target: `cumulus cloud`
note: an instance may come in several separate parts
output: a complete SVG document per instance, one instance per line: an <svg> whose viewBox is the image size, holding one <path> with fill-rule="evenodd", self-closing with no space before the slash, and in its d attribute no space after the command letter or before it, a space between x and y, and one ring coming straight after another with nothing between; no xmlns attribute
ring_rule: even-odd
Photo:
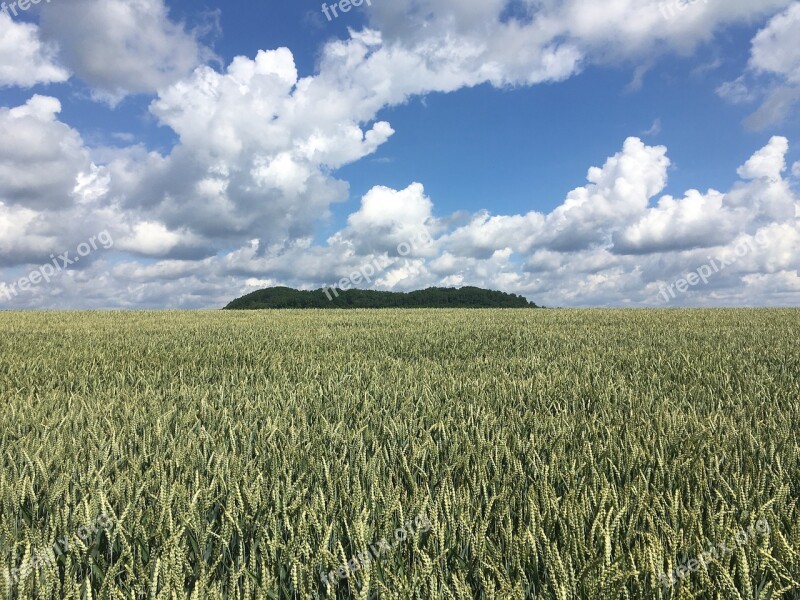
<svg viewBox="0 0 800 600"><path fill-rule="evenodd" d="M383 33L388 45L414 49L428 67L432 65L451 79L458 78L466 85L487 81L496 85L533 83L566 78L581 69L584 64L630 61L645 65L665 50L687 55L696 45L709 40L721 26L767 16L789 5L791 0L765 0L755 3L744 0L693 4L673 18L666 17L658 2L650 0L622 0L611 3L598 3L591 0L523 0L512 2L505 0L399 0L391 3L376 4L367 11L372 24Z"/></svg>
<svg viewBox="0 0 800 600"><path fill-rule="evenodd" d="M207 254L207 248L199 249L200 239L184 229L168 230L163 224L150 222L140 210L125 210L110 192L112 177L110 169L93 163L91 152L77 131L58 119L62 104L53 97L35 95L24 104L11 108L0 108L0 136L5 142L0 148L0 264L8 267L46 263L50 254L63 252L102 231L109 231L120 243L118 249L146 256L164 256L175 255L190 257Z"/></svg>
<svg viewBox="0 0 800 600"><path fill-rule="evenodd" d="M765 28L758 32L753 41L750 63L750 67L757 72L775 74L785 78L788 83L800 84L800 46L796 42L796 36L800 22L800 2L794 2L787 10L773 17Z"/></svg>
<svg viewBox="0 0 800 600"><path fill-rule="evenodd" d="M374 113L362 111L363 98L354 97L351 105L344 104L342 84L336 85L316 77L299 78L291 52L286 49L259 52L254 60L238 56L222 74L209 67L199 67L192 76L162 91L151 107L151 112L179 135L179 143L167 157L152 153L143 159L139 154L118 157L109 167L116 177L112 192L130 208L145 210L149 220L160 222L173 231L182 228L206 239L208 244L222 246L254 237L261 238L262 247L312 235L316 224L327 215L331 204L347 198L347 185L331 176L332 170L371 154L394 133L388 123L374 120L367 125L349 112L362 113L368 121Z"/></svg>
<svg viewBox="0 0 800 600"><path fill-rule="evenodd" d="M134 224L131 228L129 235L122 239L117 245L119 249L137 253L144 256L156 256L175 255L181 249L189 255L205 252L200 239L186 231L170 231L160 223L143 221Z"/></svg>
<svg viewBox="0 0 800 600"><path fill-rule="evenodd" d="M184 25L171 21L164 0L71 0L67 2L52 2L41 9L41 37L60 48L59 59L92 89L96 97L114 103L129 94L144 93L152 94L187 75L197 66L210 58L213 54L199 42L195 34L187 31Z"/></svg>
<svg viewBox="0 0 800 600"><path fill-rule="evenodd" d="M31 87L36 84L62 82L69 78L69 73L56 62L57 46L42 40L38 26L34 24L16 21L7 13L0 12L0 87L9 86Z"/></svg>
<svg viewBox="0 0 800 600"><path fill-rule="evenodd" d="M93 163L79 133L57 119L61 109L60 101L51 97L35 95L22 106L0 109L0 136L5 142L0 148L0 264L9 267L49 262L50 254L63 252L109 227L117 228L123 217L107 200L109 177L105 169Z"/></svg>
<svg viewBox="0 0 800 600"><path fill-rule="evenodd" d="M544 216L534 212L523 215L504 216L500 215L492 215L487 211L483 211L473 217L469 224L455 230L446 237L448 251L446 255L452 259L459 257L479 259L487 259L499 252L510 250L525 255L534 245L543 232L546 220Z"/></svg>
<svg viewBox="0 0 800 600"><path fill-rule="evenodd" d="M776 136L771 139L769 144L754 154L737 172L742 179L749 180L760 178L775 179L780 178L781 174L786 168L785 156L789 148L788 139Z"/></svg>
<svg viewBox="0 0 800 600"><path fill-rule="evenodd" d="M564 203L549 215L546 222L548 247L555 250L579 250L607 240L616 224L641 214L646 208L650 198L665 188L667 180L667 172L670 162L666 156L667 150L665 146L648 147L638 138L630 138L624 143L623 151L608 159L603 168L593 167L586 176L590 185L572 190Z"/></svg>
<svg viewBox="0 0 800 600"><path fill-rule="evenodd" d="M482 211L462 225L446 217L436 217L433 203L419 183L398 191L378 185L366 194L343 228L319 246L306 237L268 245L256 238L237 249L204 258L165 258L146 265L124 260L111 267L103 260L53 284L61 301L68 298L80 306L97 306L104 297L106 306L140 306L203 307L223 305L234 296L267 285L288 285L308 289L331 285L371 264L375 274L360 287L405 290L435 285L479 285L523 294L546 305L659 305L664 287L714 259L726 260L742 247L753 248L730 266L674 302L697 305L765 304L790 305L800 301L796 258L800 252L800 200L785 179L788 143L777 136L739 168L740 180L727 192L689 190L684 197L658 196L665 187L669 161L665 147L648 146L636 138L627 139L620 152L588 171L587 184L569 193L562 204L548 214L494 215ZM125 218L116 223L117 250L161 257L199 242L188 230L168 229L163 223ZM15 301L27 306L45 306L54 301L50 287ZM0 213L0 231L9 231L9 218L31 221L38 216L28 209L13 208L18 214ZM409 252L397 253L397 244L417 240ZM96 291L90 298L80 299L82 284ZM566 244L572 231L576 241Z"/></svg>
<svg viewBox="0 0 800 600"><path fill-rule="evenodd" d="M90 160L80 135L73 129L58 120L62 105L56 98L34 95L26 104L12 109L0 108L0 137L4 142L0 149L0 198L6 202L36 209L62 209L71 205L75 200L72 193L76 185L76 177L79 172L90 170Z"/></svg>
<svg viewBox="0 0 800 600"><path fill-rule="evenodd" d="M769 231L771 242L690 298L699 303L746 303L762 289L774 290L762 302L797 302L797 292L786 272L797 261L798 200L786 171L787 139L774 138L739 169L739 180L727 191L691 189L681 197L664 196L670 163L667 150L630 137L616 154L588 171L586 183L575 188L553 212L498 215L485 210L463 219L437 213L421 182L399 190L375 185L341 229L321 244L313 243L333 204L348 199L348 183L336 178L336 170L372 154L395 133L390 123L380 120L380 111L417 95L489 83L498 87L564 80L590 64L651 61L662 52L687 53L725 24L767 17L788 9L770 21L754 48L750 71L790 83L795 76L790 59L773 59L760 49L787 44L786 21L794 18L796 1L697 3L673 19L666 19L652 0L628 0L602 5L586 0L524 0L509 11L507 0L400 0L371 7L371 26L323 46L316 75L299 75L292 52L284 48L234 58L224 69L205 65L207 54L195 35L170 19L162 0L74 0L91 25L68 18L67 4L47 6L42 16L42 38L61 45L63 62L102 97L113 102L130 93L154 93L149 113L178 136L176 145L166 154L135 146L104 152L107 160L99 161L77 131L59 120L60 102L40 95L21 106L0 110L0 132L15 143L0 150L0 227L3 266L22 268L104 229L117 239L115 262L97 259L47 289L17 300L23 306L52 306L54 294L75 306L215 306L267 282L305 288L329 285L369 263L382 265L369 284L385 289L409 289L431 285L480 285L514 291L551 305L653 304L663 283L760 232ZM398 244L431 238L402 256ZM746 101L747 83L729 93Z"/></svg>
<svg viewBox="0 0 800 600"><path fill-rule="evenodd" d="M38 212L19 206L10 206L0 202L0 266L10 266L38 261L42 255L46 256L52 242L51 236L38 232L37 228Z"/></svg>
<svg viewBox="0 0 800 600"><path fill-rule="evenodd" d="M649 254L668 251L685 250L712 245L724 245L734 236L741 224L734 213L726 212L723 208L724 195L714 191L704 195L696 190L690 190L684 199L675 199L669 195L660 199L656 207L647 212L640 220L621 231L614 239L614 252L621 254Z"/></svg>
<svg viewBox="0 0 800 600"><path fill-rule="evenodd" d="M436 220L433 216L433 203L425 194L423 184L415 183L403 190L395 190L382 186L378 186L369 191L362 200L361 208L349 216L347 227L329 240L330 244L344 244L352 247L353 251L361 255L366 255L386 253L397 254L397 247L401 244L419 240L429 240L437 226ZM416 253L424 252L428 249L416 243L412 251Z"/></svg>

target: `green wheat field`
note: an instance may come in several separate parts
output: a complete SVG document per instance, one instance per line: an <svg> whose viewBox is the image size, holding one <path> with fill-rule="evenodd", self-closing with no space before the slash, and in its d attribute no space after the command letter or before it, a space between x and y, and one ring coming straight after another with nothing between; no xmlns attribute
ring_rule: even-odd
<svg viewBox="0 0 800 600"><path fill-rule="evenodd" d="M0 313L0 590L5 598L90 599L347 598L370 599L800 599L800 310L642 311L586 310L378 310L342 311L74 313ZM385 538L392 547L361 562L357 557Z"/></svg>

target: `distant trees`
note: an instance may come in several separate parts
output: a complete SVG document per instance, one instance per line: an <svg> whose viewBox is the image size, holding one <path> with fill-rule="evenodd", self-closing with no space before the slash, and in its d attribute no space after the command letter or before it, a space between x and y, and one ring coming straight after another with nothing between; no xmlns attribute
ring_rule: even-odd
<svg viewBox="0 0 800 600"><path fill-rule="evenodd" d="M310 291L301 291L285 287L274 287L253 292L233 301L226 306L225 310L300 309L418 308L539 308L537 305L518 295L472 287L454 288L432 288L406 293L351 289L347 291L329 288Z"/></svg>

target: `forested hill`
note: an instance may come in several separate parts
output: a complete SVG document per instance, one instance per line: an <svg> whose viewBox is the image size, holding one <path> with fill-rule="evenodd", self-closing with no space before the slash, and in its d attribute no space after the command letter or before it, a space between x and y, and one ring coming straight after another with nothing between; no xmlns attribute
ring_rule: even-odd
<svg viewBox="0 0 800 600"><path fill-rule="evenodd" d="M453 288L432 288L407 293L364 290L343 290L328 288L311 291L301 291L283 287L274 287L253 292L233 301L226 306L225 310L248 310L302 308L315 309L392 308L540 308L535 304L521 296L473 287Z"/></svg>

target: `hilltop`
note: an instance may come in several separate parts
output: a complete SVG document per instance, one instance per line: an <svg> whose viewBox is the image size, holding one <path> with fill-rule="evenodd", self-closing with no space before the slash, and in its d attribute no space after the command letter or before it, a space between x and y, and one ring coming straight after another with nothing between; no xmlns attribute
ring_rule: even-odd
<svg viewBox="0 0 800 600"><path fill-rule="evenodd" d="M312 291L302 291L284 287L274 287L256 291L234 300L225 307L226 310L246 310L299 308L316 309L390 308L541 308L518 295L472 287L454 288L432 288L405 293L367 290L343 290L331 288L325 288Z"/></svg>

